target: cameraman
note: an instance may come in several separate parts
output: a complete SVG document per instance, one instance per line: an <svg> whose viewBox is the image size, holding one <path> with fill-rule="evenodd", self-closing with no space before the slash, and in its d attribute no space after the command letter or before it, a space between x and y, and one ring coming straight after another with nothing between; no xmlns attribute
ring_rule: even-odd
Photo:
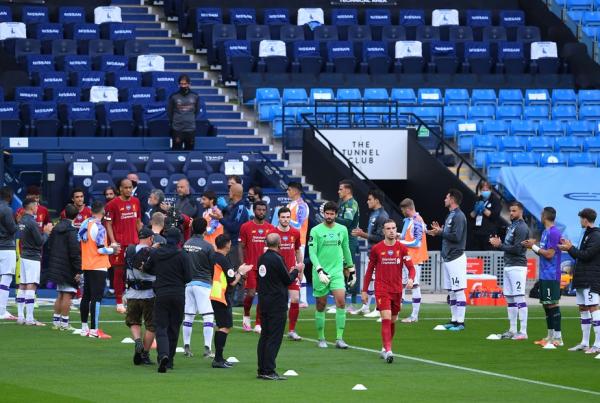
<svg viewBox="0 0 600 403"><path fill-rule="evenodd" d="M166 239L161 235L165 227L165 222L166 216L161 212L155 212L152 216L150 223L150 228L154 236L153 238L155 244L162 245L166 244Z"/></svg>
<svg viewBox="0 0 600 403"><path fill-rule="evenodd" d="M150 251L148 248L152 247L155 241L153 232L148 228L144 227L138 233L139 245L130 245L126 248L125 255L127 282L128 287L125 296L128 301L126 315L126 324L130 329L133 338L135 342L134 354L133 359L134 365L151 365L155 364L149 359L149 351L153 342L155 337L153 321L154 298L153 283L157 277L156 276L145 273L140 270L147 259ZM142 339L142 334L141 330L142 318L146 330Z"/></svg>
<svg viewBox="0 0 600 403"><path fill-rule="evenodd" d="M152 189L148 197L147 202L147 206L145 210L144 219L144 224L149 225L153 214L156 212L160 212L165 213L161 207L164 203L165 199L165 195L163 191L159 189Z"/></svg>

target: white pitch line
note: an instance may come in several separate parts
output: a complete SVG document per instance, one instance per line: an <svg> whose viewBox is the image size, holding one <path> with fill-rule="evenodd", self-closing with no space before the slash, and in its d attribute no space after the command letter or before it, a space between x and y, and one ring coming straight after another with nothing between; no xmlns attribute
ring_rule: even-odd
<svg viewBox="0 0 600 403"><path fill-rule="evenodd" d="M472 368L452 364L426 359L399 354L394 354L395 357L430 365L448 368L494 377L542 386L569 391L578 392L598 396L600 396L600 392L557 384L556 384L524 378ZM380 354L380 351L358 346L349 346L350 349L372 353ZM124 320L103 320L99 323L124 323ZM303 337L304 340L317 343L319 340ZM8 321L6 322L0 322L0 324L17 324L13 321ZM328 345L334 346L336 343L327 342ZM82 323L77 321L72 321L69 323ZM240 326L234 326L235 328L242 329ZM49 324L53 322L41 322Z"/></svg>

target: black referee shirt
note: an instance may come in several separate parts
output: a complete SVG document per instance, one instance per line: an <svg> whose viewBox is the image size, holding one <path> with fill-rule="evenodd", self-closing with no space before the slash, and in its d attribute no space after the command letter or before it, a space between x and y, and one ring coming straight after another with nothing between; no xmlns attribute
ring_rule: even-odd
<svg viewBox="0 0 600 403"><path fill-rule="evenodd" d="M289 273L287 269L282 257L275 251L269 249L258 259L258 289L260 309L264 312L269 311L283 311L287 310L288 300L288 286L298 277L298 271L296 268Z"/></svg>

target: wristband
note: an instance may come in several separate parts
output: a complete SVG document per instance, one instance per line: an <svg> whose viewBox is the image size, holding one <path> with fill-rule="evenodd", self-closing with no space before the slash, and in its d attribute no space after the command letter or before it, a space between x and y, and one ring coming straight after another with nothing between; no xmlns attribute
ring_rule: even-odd
<svg viewBox="0 0 600 403"><path fill-rule="evenodd" d="M534 244L533 246L532 244L532 248L531 248L534 253L539 254L540 247Z"/></svg>

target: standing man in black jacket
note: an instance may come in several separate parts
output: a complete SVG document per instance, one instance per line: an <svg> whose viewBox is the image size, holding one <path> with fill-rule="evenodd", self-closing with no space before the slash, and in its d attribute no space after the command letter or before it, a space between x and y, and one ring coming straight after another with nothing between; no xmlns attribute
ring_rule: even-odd
<svg viewBox="0 0 600 403"><path fill-rule="evenodd" d="M183 320L185 299L185 285L193 279L191 265L188 255L177 247L181 240L183 234L176 228L172 227L163 234L168 243L153 251L144 268L145 273L157 275L154 285L155 301L153 319L156 330L157 349L159 360L158 373L165 373L168 368L172 369L180 328Z"/></svg>
<svg viewBox="0 0 600 403"><path fill-rule="evenodd" d="M211 350L214 331L214 316L210 298L213 268L211 258L214 252L212 245L203 239L207 225L206 220L202 217L196 217L192 223L192 237L184 244L183 248L187 253L192 264L192 281L186 285L185 296L185 315L183 326L184 357L193 357L190 347L193 322L196 314L201 314L203 322L204 348L204 357L214 357Z"/></svg>
<svg viewBox="0 0 600 403"><path fill-rule="evenodd" d="M282 257L279 253L281 239L278 233L269 233L266 238L267 251L258 259L258 290L262 329L257 348L258 364L258 378L268 380L286 380L286 378L277 374L275 361L282 341L287 315L288 287L303 271L302 265L297 266L289 272Z"/></svg>
<svg viewBox="0 0 600 403"><path fill-rule="evenodd" d="M597 215L596 211L590 208L585 208L579 212L581 225L585 230L579 248L575 247L568 239L562 239L558 249L567 252L576 260L573 279L573 286L576 290L576 301L579 307L583 337L581 343L569 349L569 351L583 351L587 354L600 354L600 311L597 307L600 303L600 228L594 226ZM591 327L594 327L595 341L593 346L589 348L589 343Z"/></svg>
<svg viewBox="0 0 600 403"><path fill-rule="evenodd" d="M9 296L10 288L16 269L16 237L17 227L12 210L10 206L13 198L13 190L9 187L4 187L0 189L0 320L4 319L9 320L16 320L17 318L7 311L6 308Z"/></svg>
<svg viewBox="0 0 600 403"><path fill-rule="evenodd" d="M19 222L19 237L21 250L20 259L20 279L19 290L17 294L18 323L33 326L44 326L46 325L34 319L35 291L40 282L41 260L42 248L54 226L50 222L43 227L43 232L40 232L38 223L36 221L38 202L32 198L26 198L23 204L24 213Z"/></svg>
<svg viewBox="0 0 600 403"><path fill-rule="evenodd" d="M53 230L48 239L48 249L49 253L48 264L48 279L56 284L58 293L54 306L53 325L53 329L65 331L76 330L69 325L69 315L72 298L76 294L82 272L81 259L81 250L78 238L78 229L73 226L73 221L79 212L77 207L72 204L68 204L65 208L65 218L61 219Z"/></svg>
<svg viewBox="0 0 600 403"><path fill-rule="evenodd" d="M200 110L200 99L198 95L190 90L191 82L188 75L182 74L179 78L179 91L171 95L168 100L167 111L168 116L171 123L172 137L172 150L193 150L195 141L197 116Z"/></svg>

